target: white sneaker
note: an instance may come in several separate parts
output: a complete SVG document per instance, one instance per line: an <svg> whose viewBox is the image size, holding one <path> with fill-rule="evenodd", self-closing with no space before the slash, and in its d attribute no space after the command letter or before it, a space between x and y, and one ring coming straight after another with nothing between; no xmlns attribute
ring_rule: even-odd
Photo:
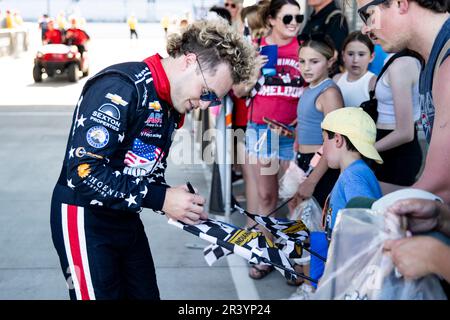
<svg viewBox="0 0 450 320"><path fill-rule="evenodd" d="M299 286L295 292L290 296L289 300L309 300L314 290L312 286L308 284L303 283L303 284Z"/></svg>

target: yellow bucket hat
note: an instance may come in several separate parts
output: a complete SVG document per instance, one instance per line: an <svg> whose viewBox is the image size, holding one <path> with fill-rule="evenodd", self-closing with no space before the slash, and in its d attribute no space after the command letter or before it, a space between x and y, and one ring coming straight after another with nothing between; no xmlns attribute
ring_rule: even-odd
<svg viewBox="0 0 450 320"><path fill-rule="evenodd" d="M373 160L382 165L383 160L375 148L374 145L376 141L376 134L377 132L375 124L371 117L361 108L349 107L343 107L345 108L340 108L331 112L326 115L321 125L321 128L328 131L345 135L351 142L361 155Z"/></svg>

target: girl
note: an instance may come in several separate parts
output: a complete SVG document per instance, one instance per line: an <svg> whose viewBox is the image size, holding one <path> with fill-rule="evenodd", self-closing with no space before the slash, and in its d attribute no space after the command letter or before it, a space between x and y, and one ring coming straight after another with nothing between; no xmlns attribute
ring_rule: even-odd
<svg viewBox="0 0 450 320"><path fill-rule="evenodd" d="M411 56L402 56L395 59L388 67L376 84L375 96L378 102L377 107L378 112L377 127L377 141L375 145L384 161L383 165L374 165L374 171L381 186L384 194L391 192L397 188L391 185L410 186L415 183L416 177L420 170L422 162L422 152L419 142L415 123L420 119L420 112L418 84L421 67L420 57L411 52Z"/></svg>
<svg viewBox="0 0 450 320"><path fill-rule="evenodd" d="M343 106L343 99L340 90L337 86L328 76L328 72L334 62L334 47L328 36L318 34L310 36L303 36L298 40L303 42L299 54L300 69L305 81L309 82L309 87L305 90L299 102L297 110L297 140L298 144L297 161L298 165L306 172L309 168L310 160L323 144L321 123L325 115L329 112ZM300 186L298 191L298 195L301 200L314 196L318 202L322 207L338 176L338 172L331 171L327 172L328 167L326 161L322 158L317 165L311 174Z"/></svg>
<svg viewBox="0 0 450 320"><path fill-rule="evenodd" d="M301 80L298 62L298 43L296 39L303 17L300 13L299 4L294 0L273 0L261 5L262 19L270 30L268 36L262 38L260 42L261 46L272 45L277 45L276 75L265 78L265 82L250 102L248 113L248 122L246 134L246 162L250 168L250 176L245 179L249 189L257 190L257 201L252 201L258 208L246 209L267 215L275 208L278 200L278 176L279 166L285 169L294 158L293 147L294 139L290 137L279 135L270 130L264 118L275 120L285 125L289 125L296 120L296 107L304 85ZM249 276L255 279L261 279L274 269L270 266L264 265L253 265L249 272Z"/></svg>
<svg viewBox="0 0 450 320"><path fill-rule="evenodd" d="M326 114L338 108L343 107L343 99L340 91L336 84L328 77L329 71L335 61L334 54L335 50L332 42L329 37L321 34L300 37L301 45L299 53L300 70L302 75L309 85L304 92L299 102L297 110L297 138L298 142L297 165L306 172L309 168L311 160L316 152L320 149L323 143L321 124ZM296 197L301 200L314 196L320 205L324 208L326 200L339 176L339 170L329 169L326 160L322 157L312 172L300 186ZM297 294L303 295L302 291L310 291L311 287L306 284L299 288ZM301 266L295 266L296 272L301 272ZM302 283L298 280L297 285Z"/></svg>
<svg viewBox="0 0 450 320"><path fill-rule="evenodd" d="M368 71L368 64L374 60L374 46L369 37L363 34L359 31L355 31L348 36L344 41L342 54L345 68L345 72L335 75L333 79L340 89L343 96L345 107L356 107L360 106L362 102L369 100L369 92L373 90L376 82L376 77L372 72Z"/></svg>

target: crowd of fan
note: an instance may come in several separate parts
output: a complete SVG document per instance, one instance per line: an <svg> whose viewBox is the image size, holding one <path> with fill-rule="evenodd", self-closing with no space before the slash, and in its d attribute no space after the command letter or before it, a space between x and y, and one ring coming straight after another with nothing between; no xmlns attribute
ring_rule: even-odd
<svg viewBox="0 0 450 320"><path fill-rule="evenodd" d="M323 232L311 238L311 249L317 252L327 252L337 214L354 197L364 197L375 200L390 192L410 186L433 192L442 197L446 204L450 200L446 195L449 190L442 190L429 174L432 159L421 147L419 139L422 123L419 87L420 72L427 59L416 52L406 49L395 54L386 52L377 44L370 21L366 21L362 31L350 32L343 10L331 0L307 0L312 13L305 22L298 2L293 0L260 1L255 5L244 7L241 0L225 0L224 7L214 6L210 12L229 21L235 30L248 38L259 52L266 46L276 45L277 55L275 70L267 70L269 58L262 53L254 57L258 67L253 80L247 83L234 86L229 95L233 100L233 127L246 132L245 138L237 142L234 153L245 154L245 159L238 159L233 168L233 177L243 176L247 210L264 215L274 210L278 203L279 179L293 162L305 172L311 172L301 184L289 207L291 211L302 201L313 196L323 209ZM418 200L412 200L416 207L415 214L419 216L433 210L447 226L438 230L448 236L449 208L445 205ZM429 257L444 249L446 258L435 263L440 266L419 274L437 273L448 281L448 270L450 266L448 241L445 237L435 244L439 250L431 250ZM406 239L401 245L390 242L386 247L398 265L423 259L405 248ZM295 270L319 280L324 270L323 262L311 258L311 262L295 265ZM425 10L440 17L449 18L445 2L430 6L420 2L415 10ZM300 279L287 283L299 286L295 297L300 298L308 297L316 285ZM251 265L248 275L254 279L262 279L274 269L271 265ZM401 270L413 278L419 276L410 265ZM275 172L264 174L264 169L273 166L280 168ZM389 1L372 1L374 5L389 6ZM405 211L397 205L392 211L402 215ZM321 154L320 160L313 165L311 160ZM415 241L421 242L421 237L413 237ZM269 239L270 233L262 230ZM405 202L403 208L412 205ZM426 163L423 154L428 156Z"/></svg>
<svg viewBox="0 0 450 320"><path fill-rule="evenodd" d="M3 13L0 9L0 29L11 29L20 28L23 24L23 20L21 16L19 11L15 10L11 10L7 9Z"/></svg>

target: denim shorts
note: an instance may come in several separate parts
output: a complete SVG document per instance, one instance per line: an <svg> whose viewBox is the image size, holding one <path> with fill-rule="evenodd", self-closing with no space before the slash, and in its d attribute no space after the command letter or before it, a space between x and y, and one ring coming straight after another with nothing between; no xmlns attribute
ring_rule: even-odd
<svg viewBox="0 0 450 320"><path fill-rule="evenodd" d="M281 160L289 161L294 159L294 154L293 150L294 138L287 137L278 135L268 128L268 124L258 124L251 122L247 123L246 138L246 152L250 155L255 156L259 159L277 158ZM290 129L294 130L294 127L290 126Z"/></svg>

